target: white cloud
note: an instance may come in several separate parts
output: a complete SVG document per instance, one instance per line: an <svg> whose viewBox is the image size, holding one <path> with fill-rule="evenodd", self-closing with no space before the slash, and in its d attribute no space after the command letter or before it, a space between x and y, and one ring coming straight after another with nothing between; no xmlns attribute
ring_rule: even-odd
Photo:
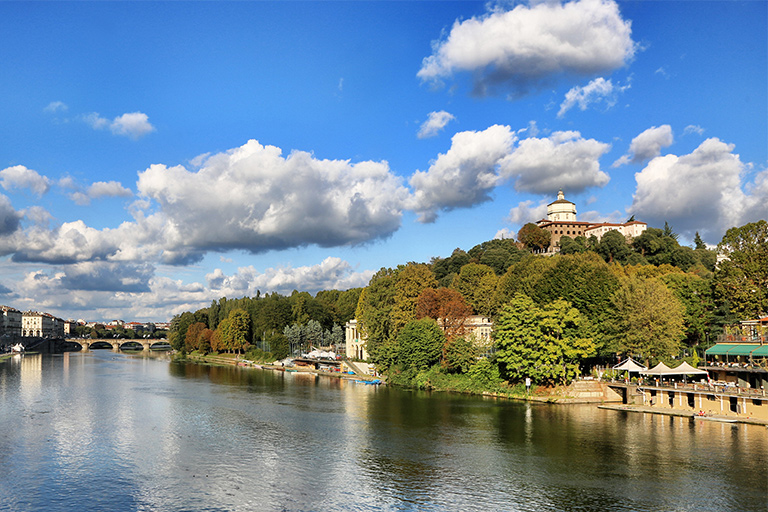
<svg viewBox="0 0 768 512"><path fill-rule="evenodd" d="M585 87L574 87L568 91L557 115L558 118L562 118L567 111L577 105L582 111L586 110L589 106L603 102L608 107L615 105L618 93L622 92L631 86L614 86L611 80L600 77L590 81Z"/></svg>
<svg viewBox="0 0 768 512"><path fill-rule="evenodd" d="M583 139L579 132L556 132L547 138L530 137L519 141L516 147L517 135L507 126L495 125L481 132L468 131L455 134L450 149L444 154L440 154L427 171L416 171L409 181L415 193L410 209L418 213L420 222L431 222L435 220L439 211L470 207L489 200L491 192L505 179L513 180L515 190L538 193L553 193L561 188L575 193L594 186L602 187L609 182L609 176L600 170L599 159L611 146L592 139Z"/></svg>
<svg viewBox="0 0 768 512"><path fill-rule="evenodd" d="M206 276L209 288L221 296L254 296L259 289L262 293L277 292L283 294L289 294L294 290L308 291L313 294L320 290L333 289L345 290L350 288L367 286L374 272L370 270L355 272L348 262L335 257L328 257L319 264L294 268L288 267L269 268L262 273L257 272L253 266L241 267L233 276L227 276L219 268Z"/></svg>
<svg viewBox="0 0 768 512"><path fill-rule="evenodd" d="M685 135L693 133L700 135L704 135L703 134L705 130L701 126L695 125L689 125L687 126L686 126L683 133Z"/></svg>
<svg viewBox="0 0 768 512"><path fill-rule="evenodd" d="M37 195L41 196L48 192L50 188L50 180L46 177L41 175L35 171L22 165L15 166L6 168L0 171L0 184L5 190L20 189L29 189Z"/></svg>
<svg viewBox="0 0 768 512"><path fill-rule="evenodd" d="M446 39L433 43L433 54L424 59L418 75L423 81L438 81L464 71L472 73L474 77L474 94L485 95L504 90L515 96L523 95L563 76L586 76L616 69L626 64L635 54L635 45L631 38L631 22L622 19L617 4L610 0L581 0L561 4L557 2L532 2L529 6L519 5L508 11L495 9L482 16L455 22Z"/></svg>
<svg viewBox="0 0 768 512"><path fill-rule="evenodd" d="M437 135L450 121L456 119L453 115L445 111L437 111L428 113L428 118L421 126L417 135L421 139L432 137Z"/></svg>
<svg viewBox="0 0 768 512"><path fill-rule="evenodd" d="M661 148L670 146L674 141L672 130L670 125L664 125L657 127L652 127L644 131L633 139L630 144L629 153L624 155L612 164L613 168L629 163L640 163L659 156L661 152Z"/></svg>
<svg viewBox="0 0 768 512"><path fill-rule="evenodd" d="M511 230L508 228L502 228L494 235L494 239L510 239L514 240L516 236L515 232Z"/></svg>
<svg viewBox="0 0 768 512"><path fill-rule="evenodd" d="M88 187L85 191L77 189L68 196L78 205L86 205L90 204L91 200L106 197L129 197L133 195L131 191L123 186L118 181L111 181L107 182L95 182ZM71 180L64 184L64 178L59 182L64 186L70 188L77 187Z"/></svg>
<svg viewBox="0 0 768 512"><path fill-rule="evenodd" d="M419 213L421 222L431 222L435 220L439 210L449 210L460 207L468 207L490 200L489 192L495 188L499 181L497 167L501 159L508 155L516 138L508 126L494 125L481 132L467 131L453 135L451 148L444 154L440 154L427 171L416 171L410 179L410 183L414 190L414 201L411 209Z"/></svg>
<svg viewBox="0 0 768 512"><path fill-rule="evenodd" d="M44 111L52 113L63 112L68 111L68 106L64 103L60 101L53 101L47 105L44 109Z"/></svg>
<svg viewBox="0 0 768 512"><path fill-rule="evenodd" d="M517 147L501 164L502 176L515 179L515 190L537 193L552 193L560 189L568 190L572 194L594 186L601 187L607 184L610 179L606 173L600 170L599 158L610 149L610 145L591 139L584 139L578 131L554 132L549 138L540 138L532 137L521 140Z"/></svg>
<svg viewBox="0 0 768 512"><path fill-rule="evenodd" d="M255 253L276 249L314 245L326 247L360 244L388 236L399 228L404 204L410 194L399 178L391 173L387 163L366 161L352 164L347 160L318 160L308 152L295 151L283 158L281 148L262 145L253 139L243 146L209 157L198 171L191 172L181 166L153 165L139 174L138 189L140 194L160 205L163 219L162 237L165 242L165 257L173 260L209 250L241 249Z"/></svg>
<svg viewBox="0 0 768 512"><path fill-rule="evenodd" d="M533 206L533 201L529 200L519 202L518 206L511 208L508 219L514 225L523 225L530 222L534 222L546 218L547 212L547 202L544 200L539 201L538 205Z"/></svg>
<svg viewBox="0 0 768 512"><path fill-rule="evenodd" d="M109 128L114 135L126 136L135 140L155 131L155 127L148 121L148 116L141 112L126 113L116 117L112 121L95 112L81 116L82 120L94 129L99 130Z"/></svg>
<svg viewBox="0 0 768 512"><path fill-rule="evenodd" d="M147 115L141 112L136 112L132 113L126 113L115 118L110 125L110 129L114 135L124 135L133 139L137 139L155 130L154 126L149 123Z"/></svg>
<svg viewBox="0 0 768 512"><path fill-rule="evenodd" d="M765 202L768 192L768 177L765 171L759 173L752 184L742 182L743 174L748 166L741 162L738 154L733 153L734 146L723 142L715 137L706 140L690 154L681 156L671 155L662 156L652 159L643 170L635 174L637 186L629 212L636 215L637 219L659 227L668 221L683 237L692 238L697 230L708 243L717 243L728 228L768 217L768 207Z"/></svg>

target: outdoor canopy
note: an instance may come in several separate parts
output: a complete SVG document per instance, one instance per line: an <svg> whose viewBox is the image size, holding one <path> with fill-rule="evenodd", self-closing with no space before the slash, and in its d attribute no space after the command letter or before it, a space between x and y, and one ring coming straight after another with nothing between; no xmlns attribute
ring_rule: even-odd
<svg viewBox="0 0 768 512"><path fill-rule="evenodd" d="M613 367L613 370L621 371L636 372L640 372L647 369L646 367L636 362L631 358L628 357L625 361Z"/></svg>
<svg viewBox="0 0 768 512"><path fill-rule="evenodd" d="M708 374L707 371L696 369L686 362L684 362L676 368L670 368L661 362L649 370L640 371L639 373L643 375L681 375Z"/></svg>

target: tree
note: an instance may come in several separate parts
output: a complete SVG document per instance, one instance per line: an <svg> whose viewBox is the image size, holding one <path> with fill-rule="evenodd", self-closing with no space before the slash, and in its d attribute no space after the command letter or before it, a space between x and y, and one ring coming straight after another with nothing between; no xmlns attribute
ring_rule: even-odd
<svg viewBox="0 0 768 512"><path fill-rule="evenodd" d="M197 322L190 325L186 333L184 346L187 351L192 351L196 350L200 347L200 343L203 331L207 329L205 324L201 322Z"/></svg>
<svg viewBox="0 0 768 512"><path fill-rule="evenodd" d="M425 370L438 363L439 363L446 340L443 332L434 320L429 318L411 321L405 325L397 337L398 353L397 361L406 369L410 368L418 370Z"/></svg>
<svg viewBox="0 0 768 512"><path fill-rule="evenodd" d="M187 330L192 323L194 323L194 315L189 312L185 312L180 315L174 316L171 322L170 337L169 342L174 350L182 350L186 340L186 334Z"/></svg>
<svg viewBox="0 0 768 512"><path fill-rule="evenodd" d="M371 278L368 287L364 288L360 295L356 312L356 317L361 334L367 338L367 349L370 359L379 366L383 362L379 360L378 348L389 340L393 339L390 315L395 303L395 282L398 271L387 268L382 268Z"/></svg>
<svg viewBox="0 0 768 512"><path fill-rule="evenodd" d="M706 245L700 236L699 232L697 231L696 231L694 239L694 249L696 250L707 249Z"/></svg>
<svg viewBox="0 0 768 512"><path fill-rule="evenodd" d="M592 339L583 335L581 328L583 320L579 311L563 300L557 300L542 307L536 305L530 297L518 293L512 301L503 307L494 327L494 338L498 349L496 355L498 361L502 364L508 378L514 381L522 381L526 376L539 383L566 385L579 375L579 365L582 359L594 355L596 347Z"/></svg>
<svg viewBox="0 0 768 512"><path fill-rule="evenodd" d="M487 316L491 316L495 309L493 300L498 279L493 269L486 265L470 263L461 268L459 273L453 281L452 288L456 289L472 307L477 314Z"/></svg>
<svg viewBox="0 0 768 512"><path fill-rule="evenodd" d="M237 352L245 348L250 338L250 317L247 312L242 309L235 309L227 316L228 330L226 338L228 349Z"/></svg>
<svg viewBox="0 0 768 512"><path fill-rule="evenodd" d="M611 349L619 353L643 357L648 361L652 358L661 358L676 355L680 349L680 342L684 336L684 312L680 302L658 277L646 279L635 276L626 279L613 296L613 316L605 325Z"/></svg>
<svg viewBox="0 0 768 512"><path fill-rule="evenodd" d="M587 239L583 236L579 236L574 239L566 235L561 237L559 241L560 247L560 254L564 255L571 254L583 253L587 251Z"/></svg>
<svg viewBox="0 0 768 512"><path fill-rule="evenodd" d="M465 335L465 319L471 315L472 311L463 298L456 290L445 288L433 289L427 288L418 296L415 315L417 319L428 317L437 321L442 327L448 340L452 341Z"/></svg>
<svg viewBox="0 0 768 512"><path fill-rule="evenodd" d="M684 320L686 340L689 345L697 345L704 341L713 317L714 305L712 299L711 286L710 282L694 274L686 273L670 273L661 277L662 282L673 292L684 308Z"/></svg>
<svg viewBox="0 0 768 512"><path fill-rule="evenodd" d="M549 247L552 234L533 223L527 223L519 230L517 236L518 240L528 248L535 251L542 251Z"/></svg>
<svg viewBox="0 0 768 512"><path fill-rule="evenodd" d="M615 262L624 263L629 256L631 252L624 236L619 232L615 230L610 230L602 236L598 246L596 252L605 259L606 262L611 263Z"/></svg>
<svg viewBox="0 0 768 512"><path fill-rule="evenodd" d="M729 302L731 311L744 319L751 319L768 312L768 222L761 220L760 221L729 229L718 246L718 252L726 258L718 264L714 280L716 297L722 302Z"/></svg>
<svg viewBox="0 0 768 512"><path fill-rule="evenodd" d="M447 340L444 346L441 361L441 365L444 370L453 373L466 373L477 361L476 349L470 338L466 337L458 337L452 340Z"/></svg>
<svg viewBox="0 0 768 512"><path fill-rule="evenodd" d="M391 313L391 325L394 333L396 333L409 322L416 318L416 307L418 298L424 289L437 287L437 282L431 270L428 265L424 264L409 263L409 264L401 268L395 281L394 302Z"/></svg>

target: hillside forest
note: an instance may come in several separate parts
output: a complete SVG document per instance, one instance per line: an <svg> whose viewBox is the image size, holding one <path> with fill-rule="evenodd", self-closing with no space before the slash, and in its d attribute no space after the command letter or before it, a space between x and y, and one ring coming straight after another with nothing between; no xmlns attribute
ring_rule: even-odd
<svg viewBox="0 0 768 512"><path fill-rule="evenodd" d="M727 327L768 312L768 223L764 220L729 229L716 249L709 249L697 234L692 247L680 245L672 227L650 228L629 243L619 232L609 232L600 240L562 237L559 254L548 256L538 254L547 244L529 225L519 231L518 239L493 239L464 250L457 247L449 257L435 257L428 263L410 262L377 271L365 288L320 291L315 295L295 290L289 297L276 293L233 299L222 298L203 309L178 315L172 321L169 342L180 352L239 352L260 360L274 360L322 346L344 345L344 324L355 317L367 341L369 360L393 382L421 387L447 387L459 389L492 389L517 384L528 377L540 385L566 384L594 364L612 364L628 354L648 364L684 357L695 364ZM492 341L475 340L463 323L472 314L493 320Z"/></svg>

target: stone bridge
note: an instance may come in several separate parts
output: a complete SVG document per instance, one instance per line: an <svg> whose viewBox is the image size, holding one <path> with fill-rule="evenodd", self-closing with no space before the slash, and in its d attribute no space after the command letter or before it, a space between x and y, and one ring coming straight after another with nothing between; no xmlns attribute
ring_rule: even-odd
<svg viewBox="0 0 768 512"><path fill-rule="evenodd" d="M115 350L134 348L138 349L140 347L144 350L150 350L153 346L160 345L170 345L166 339L102 339L80 338L69 338L64 341L71 343L79 344L83 350L88 350L92 347L97 348L96 346L106 344Z"/></svg>

